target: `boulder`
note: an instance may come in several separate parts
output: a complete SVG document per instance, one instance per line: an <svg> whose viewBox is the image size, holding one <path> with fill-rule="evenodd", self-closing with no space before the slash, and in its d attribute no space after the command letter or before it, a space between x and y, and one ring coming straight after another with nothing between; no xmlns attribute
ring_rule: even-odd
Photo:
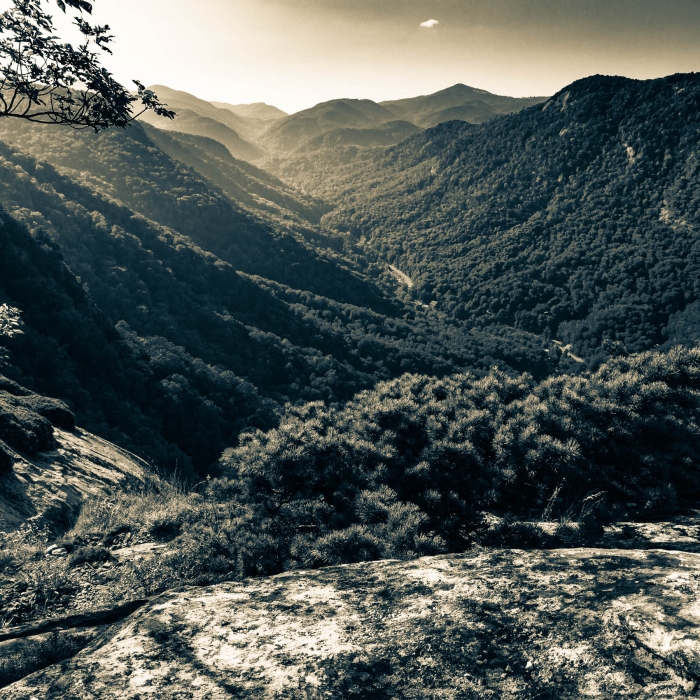
<svg viewBox="0 0 700 700"><path fill-rule="evenodd" d="M157 597L70 659L27 677L3 690L6 700L65 699L123 700L150 697L160 700L246 698L585 698L684 698L697 691L700 679L700 556L694 553L651 550L572 549L551 551L484 550L405 562L384 561L286 573L275 577L172 591Z"/></svg>
<svg viewBox="0 0 700 700"><path fill-rule="evenodd" d="M0 531L10 531L19 528L30 518L39 519L57 532L65 531L73 521L85 499L108 497L128 487L144 484L149 467L134 455L105 440L78 428L68 431L55 427L53 431L54 448L34 455L11 453L13 464L11 470L0 470Z"/></svg>

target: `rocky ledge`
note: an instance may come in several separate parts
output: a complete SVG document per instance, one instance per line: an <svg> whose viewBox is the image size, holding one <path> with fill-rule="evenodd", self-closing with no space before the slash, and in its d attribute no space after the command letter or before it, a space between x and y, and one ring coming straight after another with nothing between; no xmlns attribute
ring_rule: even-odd
<svg viewBox="0 0 700 700"><path fill-rule="evenodd" d="M134 455L101 438L78 428L69 431L53 427L53 449L40 451L34 456L14 452L12 469L0 474L0 531L12 531L22 526L29 518L40 519L50 524L56 522L65 525L78 514L82 502L88 498L106 498L129 486L145 483L148 466Z"/></svg>
<svg viewBox="0 0 700 700"><path fill-rule="evenodd" d="M26 678L2 690L7 700L58 699L111 699L336 698L674 698L693 697L700 686L700 554L665 550L571 549L551 551L473 551L465 554L425 558L409 562L385 561L287 573L271 578L172 591L159 596L124 621L107 629L75 657Z"/></svg>

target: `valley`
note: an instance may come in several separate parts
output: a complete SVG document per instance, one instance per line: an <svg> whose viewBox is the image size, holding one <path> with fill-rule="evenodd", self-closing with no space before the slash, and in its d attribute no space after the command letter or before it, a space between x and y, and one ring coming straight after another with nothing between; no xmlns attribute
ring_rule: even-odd
<svg viewBox="0 0 700 700"><path fill-rule="evenodd" d="M697 141L700 98L698 73L650 80L595 76L574 82L550 97L512 98L461 85L405 100L333 99L290 115L270 104L211 102L159 84L152 89L177 115L174 121L149 112L125 128L90 133L0 118L0 617L9 660L0 670L8 698L63 697L78 688L89 697L136 697L146 688L167 699L196 684L195 697L317 697L323 692L430 697L562 697L625 692L631 697L684 697L697 686L694 594L700 485L700 197ZM127 604L123 616L80 627L64 621ZM304 641L287 644L304 620L312 626ZM389 658L400 647L407 653L398 665ZM230 619L233 599L242 617Z"/></svg>

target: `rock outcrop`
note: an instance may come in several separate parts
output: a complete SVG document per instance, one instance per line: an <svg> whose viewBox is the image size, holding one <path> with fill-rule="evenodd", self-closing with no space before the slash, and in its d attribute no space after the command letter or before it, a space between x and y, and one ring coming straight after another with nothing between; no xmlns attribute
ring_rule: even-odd
<svg viewBox="0 0 700 700"><path fill-rule="evenodd" d="M34 456L25 453L13 452L12 469L0 473L0 531L10 531L19 527L28 519L38 517L50 524L66 524L78 513L81 502L88 497L105 497L118 492L129 484L144 483L148 466L132 454L101 438L78 428L70 432L53 425L53 448L39 452Z"/></svg>
<svg viewBox="0 0 700 700"><path fill-rule="evenodd" d="M59 699L126 700L132 698L184 699L263 698L679 698L693 696L700 681L700 554L660 550L569 549L552 551L487 550L401 562L387 561L286 573L275 577L166 592L99 637L75 657L23 679L3 690L6 700Z"/></svg>

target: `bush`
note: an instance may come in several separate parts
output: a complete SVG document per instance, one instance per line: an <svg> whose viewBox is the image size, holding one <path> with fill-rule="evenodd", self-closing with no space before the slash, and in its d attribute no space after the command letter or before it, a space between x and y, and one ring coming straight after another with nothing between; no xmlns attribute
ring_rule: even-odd
<svg viewBox="0 0 700 700"><path fill-rule="evenodd" d="M53 436L53 428L47 419L17 403L18 399L6 396L0 396L0 438L12 448L29 455L34 456L40 451L52 449L54 445Z"/></svg>
<svg viewBox="0 0 700 700"><path fill-rule="evenodd" d="M552 548L557 540L543 528L541 524L530 522L519 521L511 518L505 518L487 529L479 538L479 542L482 546L524 549L541 549Z"/></svg>
<svg viewBox="0 0 700 700"><path fill-rule="evenodd" d="M4 550L0 552L0 574L4 573L8 570L15 568L16 561L15 557L13 553L9 551Z"/></svg>
<svg viewBox="0 0 700 700"><path fill-rule="evenodd" d="M14 462L14 456L12 451L4 441L0 440L0 474L10 472L12 469Z"/></svg>
<svg viewBox="0 0 700 700"><path fill-rule="evenodd" d="M471 545L484 511L514 518L488 536L535 547L546 542L544 535L523 524L542 513L542 505L549 497L548 519L573 518L566 504L579 503L582 511L576 519L586 541L602 531L602 512L588 494L604 492L611 506L631 501L644 503L648 512L667 512L700 500L700 349L677 348L666 353L651 352L613 359L591 375L554 377L538 383L526 374L514 378L496 370L483 377L466 374L441 379L412 375L380 384L339 408L315 403L290 408L277 429L244 435L238 447L223 453L220 470L236 485L236 498L254 507L279 530L281 543L291 542L301 531L310 542L338 532L371 532L388 556L410 556L428 541L433 550L460 551ZM328 540L330 560L345 541ZM348 542L347 557L356 554Z"/></svg>
<svg viewBox="0 0 700 700"><path fill-rule="evenodd" d="M83 546L76 549L70 555L68 562L71 567L76 566L82 563L92 563L108 561L112 559L112 555L109 550L102 546Z"/></svg>
<svg viewBox="0 0 700 700"><path fill-rule="evenodd" d="M320 538L314 542L312 552L315 557L317 565L331 565L369 561L381 558L385 553L384 543L365 526L359 525L353 525L346 529L332 532Z"/></svg>
<svg viewBox="0 0 700 700"><path fill-rule="evenodd" d="M59 400L42 396L35 394L31 394L27 396L15 399L19 405L44 417L54 426L61 429L69 431L73 431L76 428L75 417L66 404Z"/></svg>

